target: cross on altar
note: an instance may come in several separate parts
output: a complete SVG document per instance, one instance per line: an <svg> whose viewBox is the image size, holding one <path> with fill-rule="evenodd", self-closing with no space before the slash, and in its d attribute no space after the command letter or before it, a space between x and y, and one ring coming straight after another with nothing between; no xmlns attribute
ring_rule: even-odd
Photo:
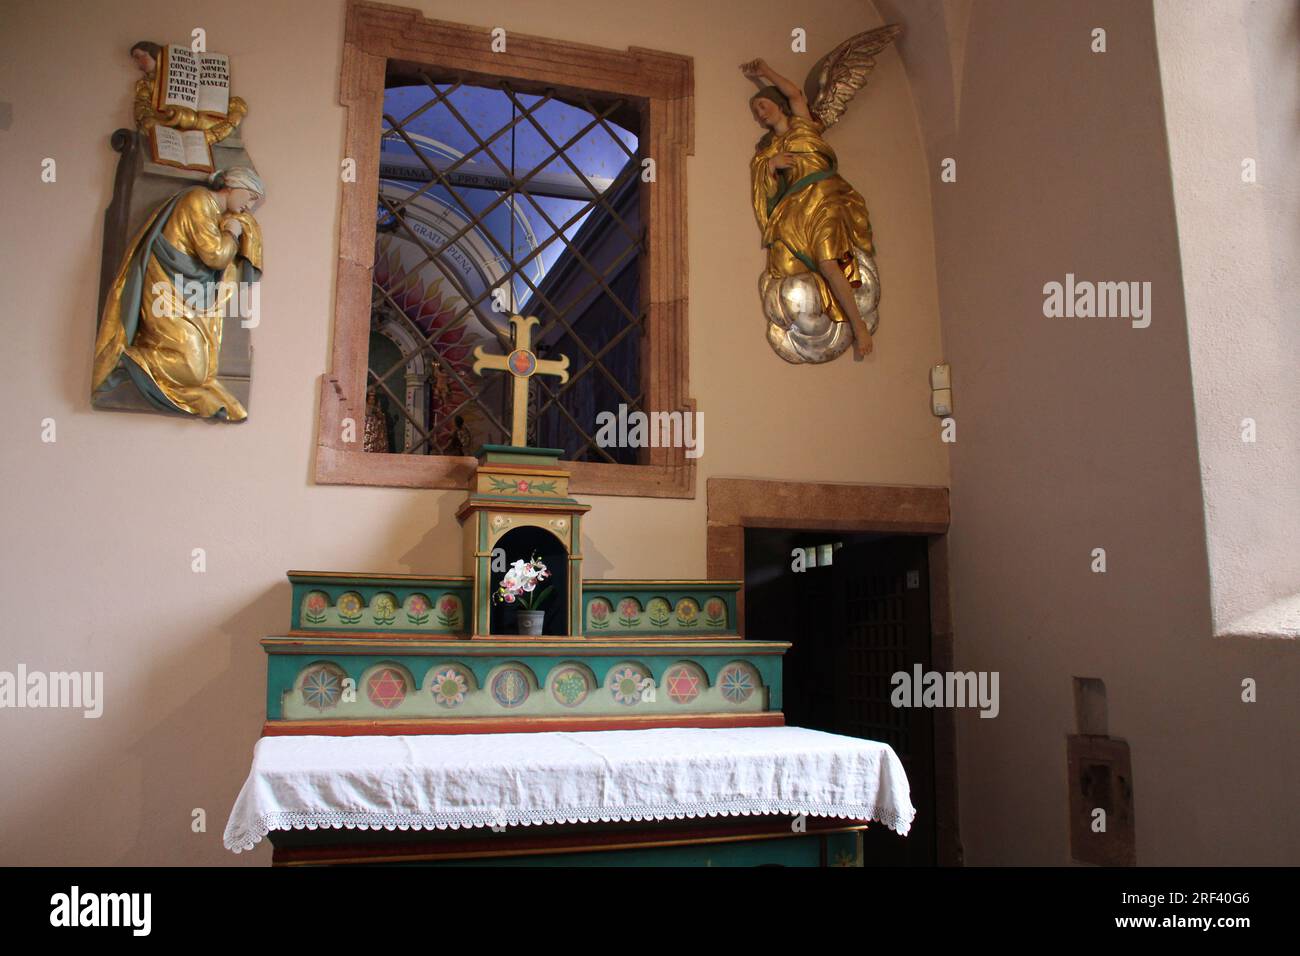
<svg viewBox="0 0 1300 956"><path fill-rule="evenodd" d="M473 371L481 375L484 370L508 371L514 376L513 391L511 445L523 448L527 443L528 379L535 374L555 375L562 384L568 381L568 356L562 356L558 359L538 359L531 349L531 329L540 322L536 316L523 317L513 314L509 320L514 330L514 349L507 354L492 354L485 352L482 345L475 347Z"/></svg>

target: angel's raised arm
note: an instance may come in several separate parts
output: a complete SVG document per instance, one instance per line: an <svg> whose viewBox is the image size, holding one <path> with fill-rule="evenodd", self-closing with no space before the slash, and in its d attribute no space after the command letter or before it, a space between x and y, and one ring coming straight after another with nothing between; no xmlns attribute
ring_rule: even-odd
<svg viewBox="0 0 1300 956"><path fill-rule="evenodd" d="M748 77L760 79L776 87L788 100L793 114L807 120L813 120L805 94L800 87L771 68L764 59L758 58L742 65L742 70Z"/></svg>

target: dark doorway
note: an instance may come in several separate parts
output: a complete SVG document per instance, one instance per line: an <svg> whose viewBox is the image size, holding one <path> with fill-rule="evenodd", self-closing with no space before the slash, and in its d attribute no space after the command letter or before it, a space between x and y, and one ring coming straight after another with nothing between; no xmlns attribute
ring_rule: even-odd
<svg viewBox="0 0 1300 956"><path fill-rule="evenodd" d="M880 825L863 835L866 865L936 865L933 711L923 708L894 708L890 702L894 672L931 669L931 643L928 544L927 536L781 530L746 528L745 533L745 637L754 639L791 641L792 647L785 657L783 709L788 725L888 742L905 766L918 815L909 835L903 839Z"/></svg>

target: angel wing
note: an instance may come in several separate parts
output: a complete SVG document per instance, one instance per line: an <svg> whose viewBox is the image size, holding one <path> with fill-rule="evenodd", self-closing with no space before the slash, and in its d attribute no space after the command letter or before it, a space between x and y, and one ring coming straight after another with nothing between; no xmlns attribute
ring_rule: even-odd
<svg viewBox="0 0 1300 956"><path fill-rule="evenodd" d="M875 57L901 34L903 29L898 23L857 34L843 42L824 58L818 78L815 96L810 97L810 111L822 124L824 128L829 128L837 122L856 93L864 87L875 65Z"/></svg>

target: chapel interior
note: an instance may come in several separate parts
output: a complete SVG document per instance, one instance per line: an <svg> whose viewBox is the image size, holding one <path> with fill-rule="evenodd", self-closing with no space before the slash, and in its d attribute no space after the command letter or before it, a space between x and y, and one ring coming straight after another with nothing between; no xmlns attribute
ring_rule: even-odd
<svg viewBox="0 0 1300 956"><path fill-rule="evenodd" d="M0 36L0 143L5 299L14 305L0 377L14 437L4 451L1 669L103 672L104 714L16 707L0 719L7 773L0 782L0 863L35 865L270 865L269 845L232 855L221 832L268 722L278 636L330 579L286 579L289 570L373 577L438 580L461 597L446 634L513 635L519 611L468 594L490 555L470 538L532 459L509 449L537 450L569 528L517 527L500 541L512 559L536 554L554 571L542 638L558 643L589 629L599 581L727 582L725 640L789 643L781 658L784 725L888 743L906 771L917 819L906 837L872 826L860 846L865 866L1275 865L1300 863L1300 655L1300 432L1295 415L1300 192L1294 173L1300 9L1284 0L843 0L608 3L591 0L436 0L93 4L54 0L10 6ZM232 90L249 102L238 132L264 186L259 324L229 340L248 420L198 422L88 392L107 280L106 218L121 158L109 138L132 121L133 41L187 42L196 26L231 62ZM826 138L869 209L881 293L871 355L797 364L774 352L757 286L764 260L749 171L760 135L740 65L758 56L798 81L838 42L889 23L902 28ZM390 130L434 91L466 111L484 140L554 95L555 138L594 123L590 150L501 203L490 164L456 169L471 197L446 214L503 225L464 254L465 286L426 284L410 254L447 224L406 222L432 177L419 163L462 133L415 119L377 148L356 130L351 94L380 101ZM347 43L358 8L585 47L594 65L644 51L663 99L582 94L582 74L561 89L397 57L376 67ZM536 327L528 359L538 363L522 437L508 371L471 372L477 345L505 364L518 353L465 332L452 300L487 299L501 263L517 259L496 336L525 335L506 320L564 308L565 320ZM698 449L601 446L598 413L663 398L700 419ZM891 705L892 674L997 674L995 708ZM1052 315L1045 287L1074 280L1144 285L1147 317ZM1125 822L1102 849L1091 846L1078 821L1100 802ZM520 137L510 170L547 162L558 142ZM948 367L951 409L935 414L934 367ZM598 178L603 199L585 219L574 197ZM345 175L354 143L361 180Z"/></svg>

